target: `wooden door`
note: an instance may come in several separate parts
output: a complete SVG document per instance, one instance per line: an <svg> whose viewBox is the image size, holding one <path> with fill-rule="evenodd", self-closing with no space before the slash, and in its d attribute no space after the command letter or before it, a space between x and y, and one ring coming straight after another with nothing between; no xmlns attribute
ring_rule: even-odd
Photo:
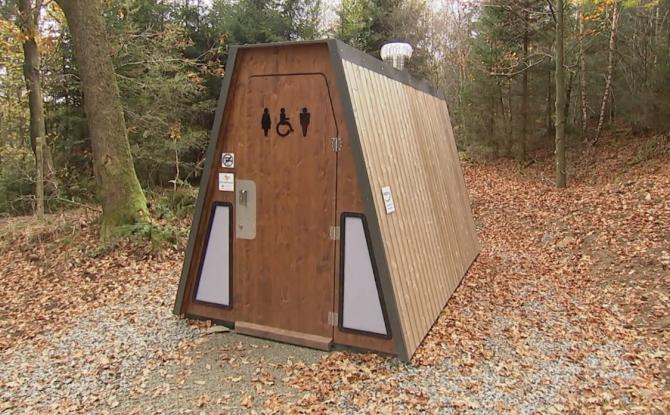
<svg viewBox="0 0 670 415"><path fill-rule="evenodd" d="M328 313L333 310L334 242L330 238L330 227L335 224L336 155L331 146L331 138L338 136L326 77L320 74L290 74L286 75L259 75L248 78L246 85L246 130L238 133L245 135L244 145L236 148L240 158L235 161L237 179L254 181L256 189L256 231L254 239L235 239L235 281L240 281L234 293L241 300L234 303L240 314L239 320L269 327L332 338L333 328L328 321Z"/></svg>

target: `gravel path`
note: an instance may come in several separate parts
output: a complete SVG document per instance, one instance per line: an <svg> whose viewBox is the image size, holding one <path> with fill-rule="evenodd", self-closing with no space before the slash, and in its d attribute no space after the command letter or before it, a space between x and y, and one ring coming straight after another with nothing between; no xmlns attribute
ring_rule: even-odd
<svg viewBox="0 0 670 415"><path fill-rule="evenodd" d="M0 381L0 394L2 413L45 412L86 410L102 404L111 407L118 405L128 391L144 376L148 375L158 363L177 358L180 344L186 340L191 340L199 336L199 330L188 325L185 320L179 320L170 313L169 305L172 301L173 289L164 284L147 284L128 291L124 294L123 301L98 308L63 331L38 336L32 343L20 348L13 348L4 352ZM174 280L171 276L158 276L155 281Z"/></svg>
<svg viewBox="0 0 670 415"><path fill-rule="evenodd" d="M198 338L183 360L166 365L150 374L144 381L143 388L112 411L119 414L135 413L140 414L150 413L177 414L202 411L206 413L246 414L252 411L262 411L265 402L275 399L285 402L293 402L299 398L299 392L283 380L288 370L295 365L316 363L324 352L243 336L231 332L205 335Z"/></svg>

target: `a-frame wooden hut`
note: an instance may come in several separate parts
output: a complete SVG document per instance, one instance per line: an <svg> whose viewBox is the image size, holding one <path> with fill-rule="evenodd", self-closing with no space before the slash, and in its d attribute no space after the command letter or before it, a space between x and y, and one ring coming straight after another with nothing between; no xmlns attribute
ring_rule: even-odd
<svg viewBox="0 0 670 415"><path fill-rule="evenodd" d="M405 361L411 358L480 250L444 95L383 62L335 40L234 47L230 50L174 310L175 314L212 319L233 325L238 332L323 349L341 345L395 354Z"/></svg>

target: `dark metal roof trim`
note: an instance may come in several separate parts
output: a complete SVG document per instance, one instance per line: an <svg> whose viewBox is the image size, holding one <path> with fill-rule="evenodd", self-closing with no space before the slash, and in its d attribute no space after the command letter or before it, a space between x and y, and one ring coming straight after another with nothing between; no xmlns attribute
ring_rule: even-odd
<svg viewBox="0 0 670 415"><path fill-rule="evenodd" d="M343 42L337 39L320 39L322 40L294 41L241 45L237 47L241 49L258 48L281 47L307 45L328 44L330 49L334 44L337 49L341 58L402 83L440 99L445 100L444 94L439 90L433 87L426 81L415 78L406 71L401 71L371 55L354 48Z"/></svg>
<svg viewBox="0 0 670 415"><path fill-rule="evenodd" d="M342 59L366 68L382 75L440 99L444 100L444 94L440 91L432 86L426 81L415 78L406 71L402 71L395 68L391 65L384 62L370 55L352 47L340 41L336 41L339 52Z"/></svg>

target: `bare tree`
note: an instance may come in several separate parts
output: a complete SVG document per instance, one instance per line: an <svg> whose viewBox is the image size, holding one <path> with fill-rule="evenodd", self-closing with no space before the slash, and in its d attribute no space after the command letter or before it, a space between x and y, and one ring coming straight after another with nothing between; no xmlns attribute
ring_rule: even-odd
<svg viewBox="0 0 670 415"><path fill-rule="evenodd" d="M619 22L620 8L616 0L613 5L613 10L610 36L609 43L608 64L605 83L605 87L601 104L600 113L595 136L592 142L594 145L598 142L603 127L607 102L609 98L611 89L613 73L617 31Z"/></svg>
<svg viewBox="0 0 670 415"><path fill-rule="evenodd" d="M579 40L579 53L580 81L581 113L581 117L582 139L586 142L588 139L588 119L587 96L586 66L585 55L585 19L584 15L585 9L585 0L581 0L581 3L578 12Z"/></svg>
<svg viewBox="0 0 670 415"><path fill-rule="evenodd" d="M556 0L556 9L554 12L554 16L556 24L555 69L556 94L555 109L555 142L556 186L564 189L567 185L565 131L566 115L564 110L566 93L565 88L565 74L566 70L564 64L564 33L565 29L564 18L564 4L563 0Z"/></svg>
<svg viewBox="0 0 670 415"><path fill-rule="evenodd" d="M529 69L527 68L523 71L522 80L522 134L520 146L520 151L518 157L521 162L525 162L527 155L529 109ZM523 58L527 65L529 53L529 14L528 5L524 3L525 7L523 13L524 28L523 37Z"/></svg>
<svg viewBox="0 0 670 415"><path fill-rule="evenodd" d="M18 13L16 21L22 36L22 45L24 57L23 72L28 94L30 117L30 142L36 161L37 182L36 187L36 211L38 218L42 218L44 214L44 181L46 177L49 181L51 193L55 192L56 188L55 174L52 157L46 142L45 114L40 72L41 62L38 44L39 32L39 19L42 7L42 0L37 0L33 5L31 0L18 0Z"/></svg>

